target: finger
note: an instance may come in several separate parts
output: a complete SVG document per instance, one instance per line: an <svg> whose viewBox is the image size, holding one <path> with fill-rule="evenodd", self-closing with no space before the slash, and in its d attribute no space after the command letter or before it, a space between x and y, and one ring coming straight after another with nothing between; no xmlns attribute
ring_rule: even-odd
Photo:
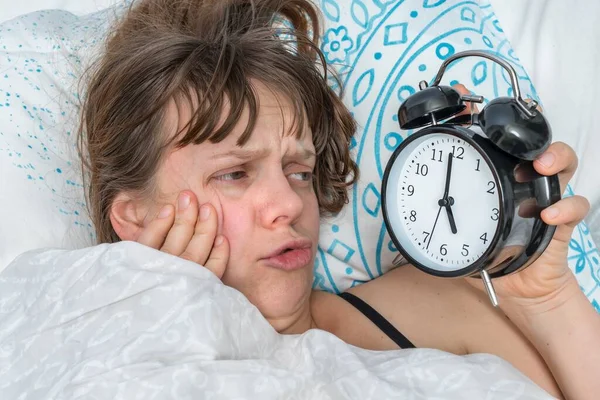
<svg viewBox="0 0 600 400"><path fill-rule="evenodd" d="M539 111L543 113L543 108L538 104L536 108ZM525 100L526 103L530 103L534 100L530 99L525 99Z"/></svg>
<svg viewBox="0 0 600 400"><path fill-rule="evenodd" d="M195 195L189 191L183 191L178 196L175 216L175 220L172 227L168 233L161 250L168 253L179 257L186 249L193 235L198 215L198 208Z"/></svg>
<svg viewBox="0 0 600 400"><path fill-rule="evenodd" d="M578 166L578 159L576 154L570 146L562 142L556 142L551 144L545 152L534 161L534 167L538 173L548 176L558 174L560 183L561 193L564 193L566 186L573 176Z"/></svg>
<svg viewBox="0 0 600 400"><path fill-rule="evenodd" d="M541 214L542 220L549 225L556 225L557 229L554 235L554 239L567 243L569 242L574 228L584 219L588 212L590 207L589 201L584 197L578 195L566 198L559 201L553 205L543 210Z"/></svg>
<svg viewBox="0 0 600 400"><path fill-rule="evenodd" d="M173 223L174 217L174 206L167 204L160 209L160 210L142 231L136 241L141 244L157 249L160 249Z"/></svg>
<svg viewBox="0 0 600 400"><path fill-rule="evenodd" d="M479 108L476 103L470 102L466 102L467 108L457 115L462 115L466 114L477 113L479 112ZM467 87L462 84L459 83L452 86L461 96L464 95L469 95L472 93L471 92Z"/></svg>
<svg viewBox="0 0 600 400"><path fill-rule="evenodd" d="M227 240L223 235L219 235L215 240L209 259L205 262L205 267L212 271L220 280L224 274L227 264L229 256L229 244Z"/></svg>
<svg viewBox="0 0 600 400"><path fill-rule="evenodd" d="M217 215L213 206L209 203L201 205L199 216L195 225L193 234L181 257L205 266L212 249L217 233Z"/></svg>

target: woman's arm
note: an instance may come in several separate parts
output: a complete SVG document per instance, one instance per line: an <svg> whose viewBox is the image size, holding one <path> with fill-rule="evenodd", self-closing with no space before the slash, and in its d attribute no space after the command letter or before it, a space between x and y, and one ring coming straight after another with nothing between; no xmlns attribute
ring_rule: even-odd
<svg viewBox="0 0 600 400"><path fill-rule="evenodd" d="M479 353L493 354L505 360L542 388L555 397L562 398L561 391L543 357L528 339L500 308L494 308L483 290L478 290L463 279L450 279L434 277L407 265L397 268L370 282L354 287L349 291L361 298L373 307L405 335L419 348L434 348L460 355ZM360 344L364 347L379 350L384 348L382 343ZM389 348L398 348L392 341Z"/></svg>
<svg viewBox="0 0 600 400"><path fill-rule="evenodd" d="M465 327L462 334L468 353L488 353L496 355L506 360L555 397L564 397L568 399L597 399L600 388L600 316L581 291L573 277L572 281L555 296L545 302L526 305L512 303L505 298L500 301L501 311L467 296L462 299L472 311L473 317Z"/></svg>
<svg viewBox="0 0 600 400"><path fill-rule="evenodd" d="M527 305L519 305L507 304L503 309L513 322L535 347L544 359L566 398L571 399L597 399L600 392L600 316L592 306L582 292L573 278L566 287L554 297L542 303Z"/></svg>

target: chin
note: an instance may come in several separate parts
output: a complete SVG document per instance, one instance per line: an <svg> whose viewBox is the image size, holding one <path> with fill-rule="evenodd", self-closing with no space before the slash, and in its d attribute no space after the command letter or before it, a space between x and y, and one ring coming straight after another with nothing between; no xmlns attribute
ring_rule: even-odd
<svg viewBox="0 0 600 400"><path fill-rule="evenodd" d="M250 302L256 306L264 317L268 319L276 319L289 317L305 308L309 306L310 295L312 290L313 273L311 264L304 269L291 273L286 273L276 270L266 274L261 274L254 279L252 284L239 289L248 299Z"/></svg>

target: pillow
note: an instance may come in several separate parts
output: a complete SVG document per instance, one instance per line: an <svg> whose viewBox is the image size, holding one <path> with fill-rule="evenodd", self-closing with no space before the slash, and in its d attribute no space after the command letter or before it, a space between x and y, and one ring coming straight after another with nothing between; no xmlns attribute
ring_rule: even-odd
<svg viewBox="0 0 600 400"><path fill-rule="evenodd" d="M443 60L455 53L466 50L484 50L503 58L516 68L522 95L539 100L534 87L513 51L488 1L417 0L368 2L364 1L325 0L321 2L325 18L324 36L321 48L330 63L334 63L343 80L345 91L344 100L358 122L359 128L352 145L361 173L360 181L352 188L349 205L338 216L323 221L316 265L314 287L331 292L339 292L379 276L389 270L397 252L383 224L380 195L381 182L386 164L395 148L411 133L399 130L396 113L402 101L417 90L419 80L433 81ZM469 57L452 63L444 75L443 84L462 83L477 94L485 96L486 102L498 96L513 95L508 74L497 64L482 58ZM569 263L585 292L600 311L600 278L599 255L586 226L583 222L576 230L570 245Z"/></svg>
<svg viewBox="0 0 600 400"><path fill-rule="evenodd" d="M399 130L395 115L401 100L414 91L419 80L432 80L442 60L455 52L467 49L484 49L504 57L518 68L522 91L530 97L537 98L532 84L512 51L490 6L486 2L449 0L381 0L374 2L355 0L321 0L321 6L326 19L322 48L329 62L336 64L344 79L346 94L344 99L360 125L352 146L361 170L361 181L351 189L351 202L337 217L322 221L322 234L315 267L314 288L337 292L380 275L388 269L396 253L383 224L379 195L382 172L391 153L407 134ZM0 25L0 202L0 247L0 270L18 254L39 247L79 248L94 244L94 233L86 210L80 171L74 139L77 126L78 80L86 65L96 53L116 9L107 10L79 17L64 11L43 11L24 16ZM454 63L445 74L445 83L459 81L488 99L509 93L508 77L496 66L485 60L471 58ZM584 224L580 224L573 237L569 261L585 292L596 305L600 302L598 253Z"/></svg>
<svg viewBox="0 0 600 400"><path fill-rule="evenodd" d="M22 15L41 10L45 10L54 9L68 11L79 15L86 14L103 9L119 0L28 0L19 2L12 2L10 7L4 7L0 8L0 23L16 17Z"/></svg>
<svg viewBox="0 0 600 400"><path fill-rule="evenodd" d="M42 247L78 248L94 244L93 230L85 207L80 168L76 148L78 89L78 78L84 69L83 53L93 55L115 10L107 10L80 18L65 11L40 11L0 24L0 189L0 269L5 268L13 258L24 251Z"/></svg>

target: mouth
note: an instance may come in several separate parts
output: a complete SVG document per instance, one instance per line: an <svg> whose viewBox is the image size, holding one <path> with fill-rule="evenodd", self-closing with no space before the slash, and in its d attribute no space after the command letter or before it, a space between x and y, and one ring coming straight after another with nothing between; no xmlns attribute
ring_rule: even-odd
<svg viewBox="0 0 600 400"><path fill-rule="evenodd" d="M307 239L297 239L285 243L267 256L262 259L268 266L279 269L290 271L304 268L312 260L312 242Z"/></svg>

